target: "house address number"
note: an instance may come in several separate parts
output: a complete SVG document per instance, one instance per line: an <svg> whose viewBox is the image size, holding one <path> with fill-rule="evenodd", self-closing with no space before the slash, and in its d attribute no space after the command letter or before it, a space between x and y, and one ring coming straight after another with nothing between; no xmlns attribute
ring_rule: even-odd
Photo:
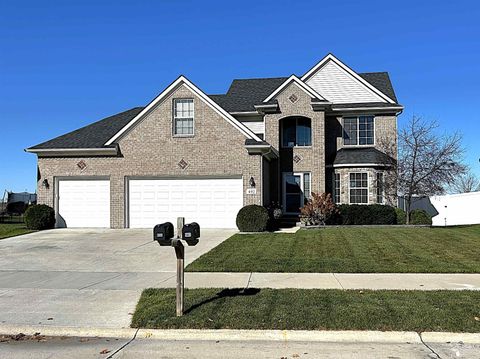
<svg viewBox="0 0 480 359"><path fill-rule="evenodd" d="M255 195L256 193L256 188L249 188L246 190L246 194L249 195Z"/></svg>

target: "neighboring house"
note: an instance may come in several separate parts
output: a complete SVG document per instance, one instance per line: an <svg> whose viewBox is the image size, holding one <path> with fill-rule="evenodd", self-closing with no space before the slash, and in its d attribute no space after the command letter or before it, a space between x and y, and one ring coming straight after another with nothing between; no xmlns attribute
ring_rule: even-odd
<svg viewBox="0 0 480 359"><path fill-rule="evenodd" d="M337 203L354 203L369 204L386 202L381 183L388 172L388 157L378 149L378 144L386 139L396 144L397 131L396 116L404 109L398 103L387 73L357 73L330 54L302 76L234 80L226 94L208 95L182 75L146 106L131 109L33 147L26 150L38 154L38 202L54 206L59 226L78 227L147 228L167 220L175 223L177 215L185 217L187 222L196 221L203 227L235 227L235 217L241 207L248 204L267 205L273 201L280 201L286 214L297 215L300 208L312 192L332 192Z"/></svg>

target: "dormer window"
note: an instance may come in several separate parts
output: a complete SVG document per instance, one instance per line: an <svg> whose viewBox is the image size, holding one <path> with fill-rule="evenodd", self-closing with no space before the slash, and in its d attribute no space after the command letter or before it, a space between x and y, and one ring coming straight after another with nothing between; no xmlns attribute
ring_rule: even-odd
<svg viewBox="0 0 480 359"><path fill-rule="evenodd" d="M174 99L173 103L174 107L173 122L173 130L174 136L194 136L194 99Z"/></svg>
<svg viewBox="0 0 480 359"><path fill-rule="evenodd" d="M343 133L344 145L348 146L351 145L355 146L356 145L362 146L367 145L374 145L374 116L359 116L355 117L343 117Z"/></svg>

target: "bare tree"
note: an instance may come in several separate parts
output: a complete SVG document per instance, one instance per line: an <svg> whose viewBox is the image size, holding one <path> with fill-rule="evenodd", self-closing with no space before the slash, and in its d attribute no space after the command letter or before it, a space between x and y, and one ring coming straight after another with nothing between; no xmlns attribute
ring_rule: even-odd
<svg viewBox="0 0 480 359"><path fill-rule="evenodd" d="M450 191L453 193L466 193L471 192L480 191L480 179L474 174L470 171L469 171L458 177L455 181L451 186Z"/></svg>
<svg viewBox="0 0 480 359"><path fill-rule="evenodd" d="M385 191L391 195L400 195L404 197L406 208L406 224L410 222L410 211L412 200L415 196L428 196L442 194L456 181L458 177L464 174L466 169L462 162L464 151L461 144L462 137L458 132L442 135L437 135L438 124L434 121L426 121L414 115L407 125L399 131L398 140L398 159L396 160L397 143L387 140L379 145L388 156L390 162L385 164L391 168L390 174L384 184Z"/></svg>

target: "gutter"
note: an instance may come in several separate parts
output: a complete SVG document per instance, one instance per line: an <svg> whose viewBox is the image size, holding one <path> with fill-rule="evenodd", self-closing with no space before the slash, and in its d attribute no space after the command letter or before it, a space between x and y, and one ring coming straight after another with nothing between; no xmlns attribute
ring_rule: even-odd
<svg viewBox="0 0 480 359"><path fill-rule="evenodd" d="M108 148L65 148L43 149L28 148L23 151L30 153L34 153L42 157L68 157L91 156L116 156L119 152L117 147L110 147Z"/></svg>
<svg viewBox="0 0 480 359"><path fill-rule="evenodd" d="M261 144L263 145L244 145L247 150L249 154L259 154L263 156L269 160L274 159L279 157L278 151L277 151L270 145L265 145Z"/></svg>

